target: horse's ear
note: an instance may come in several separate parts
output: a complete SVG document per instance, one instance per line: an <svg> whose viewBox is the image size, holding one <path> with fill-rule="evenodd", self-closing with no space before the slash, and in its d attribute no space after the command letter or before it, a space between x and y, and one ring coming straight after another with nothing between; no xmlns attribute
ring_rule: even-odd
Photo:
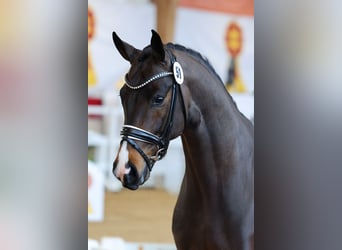
<svg viewBox="0 0 342 250"><path fill-rule="evenodd" d="M135 54L140 51L131 45L121 40L115 32L113 32L112 35L114 43L117 49L123 58L130 62L132 62L133 59Z"/></svg>
<svg viewBox="0 0 342 250"><path fill-rule="evenodd" d="M151 46L153 50L154 54L157 58L159 60L164 62L165 54L164 46L161 39L159 35L155 30L150 30L152 31Z"/></svg>

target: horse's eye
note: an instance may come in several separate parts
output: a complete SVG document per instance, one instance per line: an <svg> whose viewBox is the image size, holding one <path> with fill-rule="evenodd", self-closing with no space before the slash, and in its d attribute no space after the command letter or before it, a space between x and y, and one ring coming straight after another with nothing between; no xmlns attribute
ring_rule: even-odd
<svg viewBox="0 0 342 250"><path fill-rule="evenodd" d="M153 98L153 105L159 105L163 103L164 99L164 97L162 96L158 96L160 95L156 96Z"/></svg>

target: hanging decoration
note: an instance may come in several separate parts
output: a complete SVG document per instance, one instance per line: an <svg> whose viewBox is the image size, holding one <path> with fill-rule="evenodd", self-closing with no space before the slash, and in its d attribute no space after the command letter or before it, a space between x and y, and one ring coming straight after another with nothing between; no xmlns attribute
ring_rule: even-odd
<svg viewBox="0 0 342 250"><path fill-rule="evenodd" d="M90 49L89 48L90 41L93 39L95 32L95 21L94 14L90 7L88 7L88 87L91 87L96 85L96 76L95 71L92 65Z"/></svg>
<svg viewBox="0 0 342 250"><path fill-rule="evenodd" d="M231 57L228 72L228 78L226 83L226 87L229 92L246 92L246 88L243 82L239 72L238 63L238 57L241 53L243 40L242 33L241 29L236 22L231 22L228 26L226 33L226 43L227 49Z"/></svg>

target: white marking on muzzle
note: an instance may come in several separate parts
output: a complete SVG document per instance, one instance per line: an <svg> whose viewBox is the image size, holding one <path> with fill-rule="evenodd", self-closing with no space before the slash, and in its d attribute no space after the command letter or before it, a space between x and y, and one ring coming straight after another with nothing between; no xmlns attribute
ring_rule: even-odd
<svg viewBox="0 0 342 250"><path fill-rule="evenodd" d="M120 151L118 157L118 162L117 166L115 170L115 176L119 178L122 182L125 174L129 174L131 169L132 168L126 168L126 165L128 161L128 156L127 143L128 142L124 141L121 146Z"/></svg>

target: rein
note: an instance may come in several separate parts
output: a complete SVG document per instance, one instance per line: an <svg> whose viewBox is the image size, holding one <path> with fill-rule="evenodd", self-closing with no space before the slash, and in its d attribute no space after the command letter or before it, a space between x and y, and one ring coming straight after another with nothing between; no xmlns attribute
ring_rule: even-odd
<svg viewBox="0 0 342 250"><path fill-rule="evenodd" d="M173 123L176 99L177 99L177 87L182 99L183 105L183 111L185 113L184 102L180 87L184 80L184 77L182 69L180 65L176 60L175 56L171 53L167 51L169 54L171 60L171 64L173 68L173 72L162 72L154 75L146 81L140 85L134 86L127 81L127 73L125 79L125 85L129 88L133 90L137 90L143 87L152 82L161 78L173 75L174 76L172 86L172 93L169 111L167 117L164 129L160 136L154 134L150 132L132 125L124 124L120 134L122 138L121 145L124 140L131 145L144 159L149 170L151 172L155 162L161 160L166 154L169 144L169 138ZM148 157L135 141L140 141L146 143L156 146L157 150L156 154L154 156Z"/></svg>

